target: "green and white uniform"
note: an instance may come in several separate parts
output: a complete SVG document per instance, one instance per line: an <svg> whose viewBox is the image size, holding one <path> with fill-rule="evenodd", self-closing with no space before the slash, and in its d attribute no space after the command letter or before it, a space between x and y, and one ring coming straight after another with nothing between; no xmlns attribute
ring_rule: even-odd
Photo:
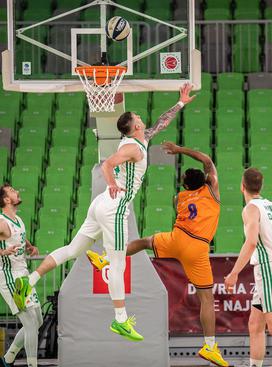
<svg viewBox="0 0 272 367"><path fill-rule="evenodd" d="M93 239L96 239L103 235L103 244L106 249L111 249L119 251L124 251L128 240L128 220L129 211L128 207L141 186L147 166L147 142L142 143L136 139L126 137L121 140L118 149L127 144L137 144L143 155L143 159L140 161L135 163L131 162L125 162L115 168L115 178L118 186L126 190L118 193L116 199L111 199L108 186L103 193L97 196L89 208L87 217L79 230L80 233Z"/></svg>
<svg viewBox="0 0 272 367"><path fill-rule="evenodd" d="M272 202L266 199L258 198L260 199L252 199L247 205L252 204L258 208L260 213L259 232L259 240L250 262L254 267L255 290L252 303L254 305L261 305L264 313L272 312Z"/></svg>
<svg viewBox="0 0 272 367"><path fill-rule="evenodd" d="M10 255L0 256L0 293L10 308L13 314L19 313L19 311L12 298L14 290L15 290L14 281L17 277L25 276L29 274L27 267L25 254L26 240L26 233L24 224L20 217L16 216L16 220L14 221L4 214L0 214L0 219L6 222L10 230L11 235L8 239L0 241L0 249L6 249L14 245L19 246L16 255ZM40 305L35 289L33 288L32 293L28 297L26 303L26 307L36 306Z"/></svg>

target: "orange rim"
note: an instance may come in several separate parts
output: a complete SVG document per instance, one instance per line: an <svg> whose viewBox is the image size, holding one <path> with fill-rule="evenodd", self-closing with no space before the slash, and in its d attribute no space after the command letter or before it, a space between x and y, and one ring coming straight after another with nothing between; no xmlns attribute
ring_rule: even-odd
<svg viewBox="0 0 272 367"><path fill-rule="evenodd" d="M118 72L121 74L127 71L127 68L123 66L112 66L105 65L101 66L86 66L76 67L75 70L77 73L83 76L85 75L89 77L95 77L95 80L96 84L101 85L108 84L110 83L112 78L115 77Z"/></svg>

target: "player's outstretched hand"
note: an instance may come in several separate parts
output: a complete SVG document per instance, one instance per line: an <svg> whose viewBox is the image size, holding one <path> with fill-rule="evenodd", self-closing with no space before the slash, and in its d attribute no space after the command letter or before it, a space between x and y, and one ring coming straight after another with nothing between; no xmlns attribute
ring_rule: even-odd
<svg viewBox="0 0 272 367"><path fill-rule="evenodd" d="M188 83L185 83L181 89L180 87L180 101L185 105L193 101L196 96L197 95L190 96L190 92L192 91L193 87L194 86Z"/></svg>
<svg viewBox="0 0 272 367"><path fill-rule="evenodd" d="M18 245L13 245L11 246L6 249L2 251L2 255L7 255L5 256L14 255L16 254L19 247Z"/></svg>
<svg viewBox="0 0 272 367"><path fill-rule="evenodd" d="M180 147L172 142L165 142L164 144L163 142L163 147L164 151L168 154L172 154L172 155L180 153Z"/></svg>
<svg viewBox="0 0 272 367"><path fill-rule="evenodd" d="M225 278L225 287L228 293L233 293L233 289L238 280L238 275L234 273L232 273L228 274Z"/></svg>
<svg viewBox="0 0 272 367"><path fill-rule="evenodd" d="M114 185L110 185L109 188L109 192L112 199L115 199L117 195L117 193L121 192L122 191L126 191L125 189L118 187L120 186Z"/></svg>
<svg viewBox="0 0 272 367"><path fill-rule="evenodd" d="M39 255L39 251L37 247L32 245L28 245L27 248L27 254L32 257L34 256L38 256Z"/></svg>

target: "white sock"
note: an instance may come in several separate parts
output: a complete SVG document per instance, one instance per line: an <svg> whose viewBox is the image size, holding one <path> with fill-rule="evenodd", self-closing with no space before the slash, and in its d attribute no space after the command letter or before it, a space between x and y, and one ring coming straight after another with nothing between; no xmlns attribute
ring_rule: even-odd
<svg viewBox="0 0 272 367"><path fill-rule="evenodd" d="M208 346L209 344L209 346L212 350L215 344L215 336L211 336L207 337L205 335L204 340L205 338L205 342Z"/></svg>
<svg viewBox="0 0 272 367"><path fill-rule="evenodd" d="M29 276L29 283L31 287L34 287L41 277L37 271L32 272Z"/></svg>
<svg viewBox="0 0 272 367"><path fill-rule="evenodd" d="M125 307L121 307L123 308L115 308L115 318L117 322L122 323L126 321L128 317L127 316L127 315Z"/></svg>
<svg viewBox="0 0 272 367"><path fill-rule="evenodd" d="M263 363L263 360L259 360L253 359L250 358L250 367L262 367Z"/></svg>
<svg viewBox="0 0 272 367"><path fill-rule="evenodd" d="M37 358L27 358L27 363L28 367L37 367Z"/></svg>
<svg viewBox="0 0 272 367"><path fill-rule="evenodd" d="M9 364L13 363L16 357L16 356L20 350L22 348L19 348L15 345L13 345L4 356L5 362L9 363Z"/></svg>

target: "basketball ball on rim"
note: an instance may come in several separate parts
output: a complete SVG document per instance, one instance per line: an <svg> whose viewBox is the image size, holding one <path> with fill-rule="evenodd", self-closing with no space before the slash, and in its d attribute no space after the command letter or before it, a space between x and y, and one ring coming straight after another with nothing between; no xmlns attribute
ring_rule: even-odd
<svg viewBox="0 0 272 367"><path fill-rule="evenodd" d="M106 33L109 38L115 41L122 41L127 38L130 32L130 26L127 20L119 16L112 17L114 18L109 19L106 25Z"/></svg>

